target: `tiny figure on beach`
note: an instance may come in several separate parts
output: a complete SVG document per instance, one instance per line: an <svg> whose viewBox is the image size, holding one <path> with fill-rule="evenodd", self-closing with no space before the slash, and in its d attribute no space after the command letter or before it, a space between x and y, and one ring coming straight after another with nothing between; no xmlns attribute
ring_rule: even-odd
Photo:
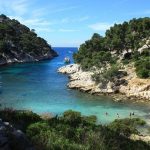
<svg viewBox="0 0 150 150"><path fill-rule="evenodd" d="M131 111L129 117L130 115L130 119L132 115Z"/></svg>
<svg viewBox="0 0 150 150"><path fill-rule="evenodd" d="M117 116L119 119L119 114L117 112Z"/></svg>
<svg viewBox="0 0 150 150"><path fill-rule="evenodd" d="M108 116L108 113L106 111L105 115Z"/></svg>
<svg viewBox="0 0 150 150"><path fill-rule="evenodd" d="M134 115L134 112L132 112L132 115Z"/></svg>

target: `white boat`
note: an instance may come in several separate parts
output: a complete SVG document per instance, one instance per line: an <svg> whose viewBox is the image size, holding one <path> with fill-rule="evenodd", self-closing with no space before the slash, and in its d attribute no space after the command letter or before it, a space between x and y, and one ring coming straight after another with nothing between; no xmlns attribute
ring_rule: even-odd
<svg viewBox="0 0 150 150"><path fill-rule="evenodd" d="M65 57L64 60L64 62L68 64L69 62L70 64L70 58L69 57Z"/></svg>

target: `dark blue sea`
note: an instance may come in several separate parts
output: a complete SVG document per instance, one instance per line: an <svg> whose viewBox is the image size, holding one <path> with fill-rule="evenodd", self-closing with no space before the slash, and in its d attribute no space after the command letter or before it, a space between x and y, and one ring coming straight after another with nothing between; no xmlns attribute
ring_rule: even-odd
<svg viewBox="0 0 150 150"><path fill-rule="evenodd" d="M148 105L140 104L134 104L128 103L126 104L113 102L111 97L103 96L93 96L89 94L80 92L76 90L72 90L67 88L68 79L67 75L64 75L56 72L58 68L64 65L64 58L67 56L71 58L71 63L73 63L72 54L77 51L77 48L53 48L58 52L59 56L51 60L43 61L34 63L14 64L0 67L0 102L2 105L2 107L11 107L17 109L24 109L31 110L35 112L40 114L45 113L62 114L66 110L71 109L79 111L84 115L95 115L98 117L98 121L104 123L109 122L116 118L117 118L117 112L121 118L128 117L130 112L134 111L135 115L139 116L144 117L150 112L150 108ZM105 115L106 112L108 112L108 116Z"/></svg>

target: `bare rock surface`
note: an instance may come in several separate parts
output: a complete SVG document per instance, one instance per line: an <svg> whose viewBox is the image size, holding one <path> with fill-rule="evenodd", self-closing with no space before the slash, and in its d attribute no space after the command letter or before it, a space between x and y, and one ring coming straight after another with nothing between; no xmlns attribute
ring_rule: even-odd
<svg viewBox="0 0 150 150"><path fill-rule="evenodd" d="M132 134L130 137L130 139L134 140L135 141L141 140L142 141L149 143L150 141L150 136L146 135L147 136L141 135Z"/></svg>
<svg viewBox="0 0 150 150"><path fill-rule="evenodd" d="M115 83L113 82L108 82L105 86L100 83L98 84L94 81L92 79L92 75L95 73L88 71L82 71L80 65L76 64L69 64L71 65L64 66L58 69L58 72L65 74L68 74L70 80L68 84L68 87L74 89L78 89L82 91L88 92L92 94L102 94L100 93L107 94L113 94L117 92L129 98L136 98L136 100L149 101L150 101L150 79L141 79L136 76L135 70L133 66L127 66L123 69L120 71L127 72L127 75L122 77ZM120 99L116 98L115 99L116 101L120 101Z"/></svg>

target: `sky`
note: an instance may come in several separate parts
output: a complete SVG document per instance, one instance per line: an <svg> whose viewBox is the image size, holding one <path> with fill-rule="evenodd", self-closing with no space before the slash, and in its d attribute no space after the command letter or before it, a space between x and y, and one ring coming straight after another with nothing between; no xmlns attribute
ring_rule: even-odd
<svg viewBox="0 0 150 150"><path fill-rule="evenodd" d="M77 47L81 44L86 40L90 39L93 33L98 33L104 36L106 30L110 28L115 23L121 23L125 21L128 21L133 18L146 17L150 17L150 0L0 0L0 14L4 14L11 18L19 20L23 24L27 26L31 29L35 29L35 31L38 35L47 40L48 43L54 47Z"/></svg>

